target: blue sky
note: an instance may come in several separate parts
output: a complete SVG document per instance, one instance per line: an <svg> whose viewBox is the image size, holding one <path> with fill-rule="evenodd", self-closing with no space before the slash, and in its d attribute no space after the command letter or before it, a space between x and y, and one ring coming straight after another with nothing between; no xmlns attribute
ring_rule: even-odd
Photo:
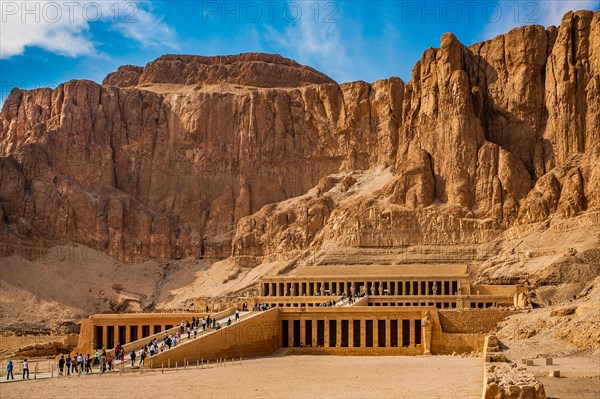
<svg viewBox="0 0 600 399"><path fill-rule="evenodd" d="M242 52L258 52L277 53L318 69L340 82L363 80L370 82L396 75L408 82L414 64L426 48L439 46L440 35L451 31L466 45L491 38L516 26L529 24L558 25L563 14L570 9L599 9L600 1L514 1L367 1L359 0L337 1L287 1L277 0L255 1L130 1L108 0L84 1L20 1L0 0L0 59L1 103L15 86L27 89L51 87L72 79L89 79L99 82L110 72L124 64L143 65L165 53L209 55L236 54Z"/></svg>

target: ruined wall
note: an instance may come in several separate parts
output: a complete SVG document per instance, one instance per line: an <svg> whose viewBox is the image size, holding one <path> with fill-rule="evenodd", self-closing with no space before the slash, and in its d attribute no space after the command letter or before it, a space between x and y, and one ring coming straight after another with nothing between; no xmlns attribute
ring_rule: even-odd
<svg viewBox="0 0 600 399"><path fill-rule="evenodd" d="M443 310L438 312L441 330L446 333L474 333L485 334L494 330L498 324L510 315L517 313L517 311L498 309L472 309L470 310Z"/></svg>

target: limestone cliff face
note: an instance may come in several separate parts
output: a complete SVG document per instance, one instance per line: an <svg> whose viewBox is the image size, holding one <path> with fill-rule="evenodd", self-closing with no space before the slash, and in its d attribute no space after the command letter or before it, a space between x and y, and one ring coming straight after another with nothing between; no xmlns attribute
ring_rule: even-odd
<svg viewBox="0 0 600 399"><path fill-rule="evenodd" d="M410 83L395 78L374 82L337 83L315 70L275 55L253 54L222 57L163 56L144 67L122 67L99 84L87 81L70 81L53 90L12 91L0 114L0 195L3 237L8 240L78 241L123 259L248 256L259 257L316 246L331 240L343 245L401 245L414 242L464 243L491 240L509 226L543 221L551 217L569 217L600 209L600 12L567 13L559 28L532 26L515 29L490 41L465 47L452 34L443 35L440 49L428 49L414 68ZM353 177L354 172L387 169L390 173L375 187Z"/></svg>

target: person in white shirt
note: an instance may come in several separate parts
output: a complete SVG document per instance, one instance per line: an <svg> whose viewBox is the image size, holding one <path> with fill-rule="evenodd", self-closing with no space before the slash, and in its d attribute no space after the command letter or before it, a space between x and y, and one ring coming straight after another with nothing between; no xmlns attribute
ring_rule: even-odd
<svg viewBox="0 0 600 399"><path fill-rule="evenodd" d="M24 380L26 375L28 380L29 378L29 372L28 363L27 359L24 359L23 362L22 368L23 372L22 377Z"/></svg>

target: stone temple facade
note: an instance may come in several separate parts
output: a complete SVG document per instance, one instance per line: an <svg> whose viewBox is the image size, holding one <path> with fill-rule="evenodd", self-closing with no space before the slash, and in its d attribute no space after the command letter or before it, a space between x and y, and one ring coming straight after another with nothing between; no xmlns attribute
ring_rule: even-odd
<svg viewBox="0 0 600 399"><path fill-rule="evenodd" d="M239 321L215 330L203 331L199 339L184 341L177 347L154 356L153 363L160 361L162 366L171 362L227 357L267 355L280 348L285 348L293 353L387 355L440 354L481 351L485 334L493 330L499 322L525 305L526 288L514 285L472 285L465 265L395 265L369 266L313 266L299 268L289 275L266 276L260 280L257 296L226 304L223 311L206 313L206 300L198 301L199 309L189 312L95 315L83 320L78 348L84 353L99 348L111 348L120 343L128 351L139 349L152 338L162 339L165 333L176 334L181 322L209 315L218 320L233 319L235 311L245 303L248 308Z"/></svg>

